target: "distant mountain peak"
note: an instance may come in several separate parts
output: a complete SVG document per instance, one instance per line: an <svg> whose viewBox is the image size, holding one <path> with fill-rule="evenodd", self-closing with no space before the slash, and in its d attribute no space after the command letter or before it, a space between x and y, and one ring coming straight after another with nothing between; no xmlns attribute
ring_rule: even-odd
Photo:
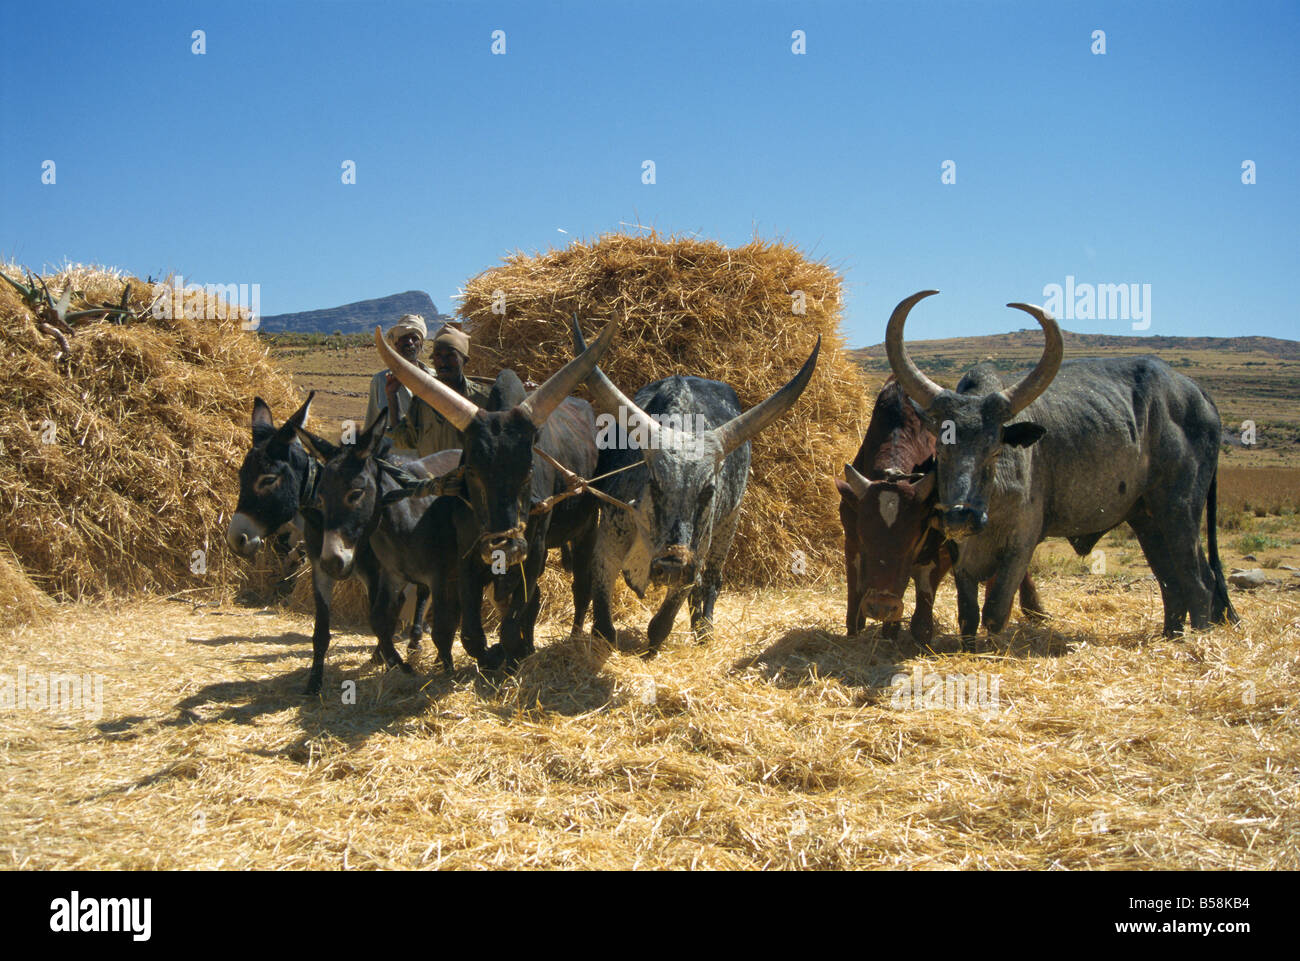
<svg viewBox="0 0 1300 961"><path fill-rule="evenodd" d="M412 290L382 297L354 302L337 307L266 316L262 317L257 331L264 333L277 333L281 332L330 334L336 331L346 334L369 332L376 325L386 328L405 314L418 314L423 316L431 332L451 317L440 313L427 292Z"/></svg>

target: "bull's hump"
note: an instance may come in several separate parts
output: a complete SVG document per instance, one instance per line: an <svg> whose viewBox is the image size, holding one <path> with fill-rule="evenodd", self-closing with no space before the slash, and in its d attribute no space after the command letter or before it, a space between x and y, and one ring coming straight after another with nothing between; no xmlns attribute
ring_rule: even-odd
<svg viewBox="0 0 1300 961"><path fill-rule="evenodd" d="M677 375L648 384L635 394L634 402L649 415L703 415L711 429L741 414L738 398L733 388L723 382L692 376Z"/></svg>

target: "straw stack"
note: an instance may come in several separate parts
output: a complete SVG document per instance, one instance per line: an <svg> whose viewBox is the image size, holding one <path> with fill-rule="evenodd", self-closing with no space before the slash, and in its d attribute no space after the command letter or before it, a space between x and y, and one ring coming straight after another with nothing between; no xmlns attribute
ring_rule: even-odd
<svg viewBox="0 0 1300 961"><path fill-rule="evenodd" d="M628 396L652 380L680 373L722 380L734 387L745 409L765 399L794 375L821 333L822 349L816 372L796 407L754 440L751 476L726 574L731 584L809 583L842 574L842 536L833 478L856 451L869 417L868 389L862 372L846 358L840 328L840 276L826 264L810 261L789 244L757 240L735 249L708 240L613 234L537 255L516 253L468 282L459 312L474 334L469 373L491 376L504 366L539 382L572 357L569 319L577 312L588 336L615 317L621 322L618 334L601 367Z"/></svg>
<svg viewBox="0 0 1300 961"><path fill-rule="evenodd" d="M69 284L79 295L73 303L118 301L129 281L132 306L143 316L121 324L100 320L77 324L69 358L55 361L56 343L38 331L32 311L9 285L0 285L0 443L5 469L0 475L0 545L18 564L4 578L28 581L47 594L68 600L145 590L220 595L252 578L260 583L269 576L270 558L258 569L235 559L224 546L223 532L238 495L237 471L248 445L252 398L257 393L269 402L278 419L300 404L290 379L273 365L254 334L240 329L247 312L220 308L202 292L175 304L174 317L158 318L149 308L158 294L147 283L111 270L76 265L43 278L56 301ZM14 264L2 267L9 277L21 281L24 272Z"/></svg>

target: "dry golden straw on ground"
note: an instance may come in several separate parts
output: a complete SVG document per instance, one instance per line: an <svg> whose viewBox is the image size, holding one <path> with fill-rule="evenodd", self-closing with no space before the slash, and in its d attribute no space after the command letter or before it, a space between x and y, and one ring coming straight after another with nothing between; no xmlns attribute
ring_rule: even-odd
<svg viewBox="0 0 1300 961"><path fill-rule="evenodd" d="M225 524L237 501L237 470L247 446L253 394L260 394L281 419L300 404L290 381L271 362L254 334L240 330L244 312L211 309L203 294L188 299L175 319L156 319L148 309L155 295L143 281L100 268L73 266L45 278L55 300L69 283L93 302L118 301L127 282L132 284L131 306L143 312L143 319L119 324L99 320L77 325L68 362L54 362L55 343L37 330L32 313L9 285L0 285L0 450L7 467L0 477L0 545L17 558L26 577L50 595L67 599L144 590L205 593L225 590L245 581L250 569L230 555L223 542ZM23 277L18 266L0 268L17 281ZM204 551L203 564L197 566L194 551Z"/></svg>
<svg viewBox="0 0 1300 961"><path fill-rule="evenodd" d="M413 678L367 665L374 638L358 633L336 638L320 700L299 696L310 656L311 618L151 601L62 609L50 628L0 632L0 674L69 671L104 675L102 712L0 711L0 742L7 745L0 789L0 865L9 868L868 868L1300 868L1300 594L1272 589L1235 597L1244 623L1175 642L1159 637L1161 602L1153 581L1122 584L1079 577L1046 579L1042 591L1059 618L1049 626L1014 624L1009 651L959 655L952 634L940 636L936 655L882 639L874 626L856 640L841 635L843 591L822 589L723 593L715 642L699 647L679 631L651 663L635 657L636 631L615 651L587 636L567 639L567 611L540 626L538 654L499 687L480 677L458 649L458 672L446 678L427 649ZM990 711L894 708L893 677L921 672L998 679L998 704ZM949 581L935 610L953 631L955 602ZM356 680L355 704L341 698L344 679Z"/></svg>
<svg viewBox="0 0 1300 961"><path fill-rule="evenodd" d="M573 577L560 566L559 550L552 550L539 584L542 600L540 618L571 619L573 610L571 589ZM369 622L369 600L364 581L358 576L335 584L332 595L331 624L365 627ZM309 565L304 564L296 574L289 602L290 610L314 614L314 595ZM491 600L492 593L490 589L484 593L483 608L485 630L494 631L500 624L499 613ZM633 596L625 589L617 594L616 611L624 610ZM408 601L403 611L403 619L407 626L413 613L412 602ZM400 650L405 651L403 644L404 633L398 638ZM426 628L424 643L430 643ZM495 636L489 636L489 643L495 643Z"/></svg>
<svg viewBox="0 0 1300 961"><path fill-rule="evenodd" d="M16 557L6 548L0 546L0 621L9 624L20 622L43 622L54 609L54 603L50 597L38 589L26 575Z"/></svg>
<svg viewBox="0 0 1300 961"><path fill-rule="evenodd" d="M824 578L842 569L842 535L833 478L856 450L869 417L870 392L861 371L845 358L840 330L840 278L828 265L810 261L789 244L756 240L736 249L705 240L612 234L538 255L516 254L468 282L459 312L474 334L470 373L491 375L505 366L539 382L572 357L570 319L577 312L588 336L614 318L620 321L619 333L600 366L628 396L650 381L678 373L722 380L735 388L744 410L766 398L792 377L822 334L822 349L816 373L795 407L753 441L752 474L726 573L727 583L759 586ZM503 291L505 314L492 310Z"/></svg>

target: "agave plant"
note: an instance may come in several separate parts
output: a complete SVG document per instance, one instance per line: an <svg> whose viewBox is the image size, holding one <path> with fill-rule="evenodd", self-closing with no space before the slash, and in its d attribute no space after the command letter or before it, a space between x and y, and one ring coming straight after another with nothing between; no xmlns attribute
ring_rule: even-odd
<svg viewBox="0 0 1300 961"><path fill-rule="evenodd" d="M56 303L43 278L26 271L26 284L19 283L0 270L0 276L15 289L35 315L38 330L54 339L60 348L55 360L65 359L71 354L68 338L74 335L74 324L81 320L107 318L117 323L138 318L138 314L128 306L131 292L130 282L125 285L120 301L115 303L92 304L81 292L76 292L86 305L76 310L71 310L74 292L70 283Z"/></svg>

